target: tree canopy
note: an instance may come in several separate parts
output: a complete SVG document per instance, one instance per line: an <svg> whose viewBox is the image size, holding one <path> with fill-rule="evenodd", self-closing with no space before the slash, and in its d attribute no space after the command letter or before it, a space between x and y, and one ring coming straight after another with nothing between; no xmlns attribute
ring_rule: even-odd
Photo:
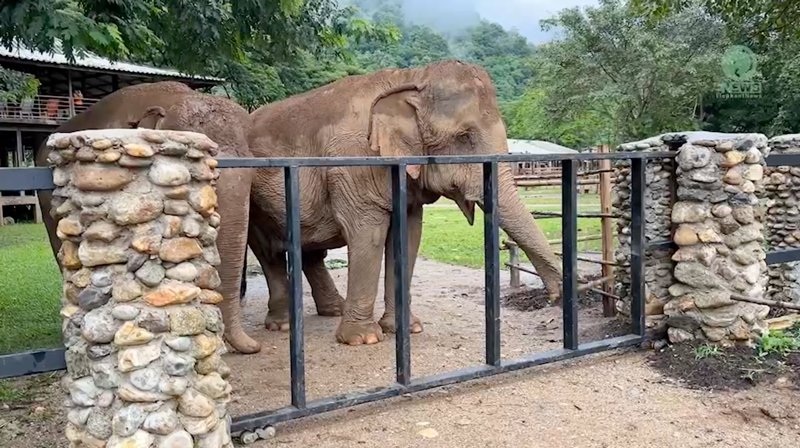
<svg viewBox="0 0 800 448"><path fill-rule="evenodd" d="M249 109L324 85L342 77L387 68L408 68L456 58L482 65L493 79L509 137L548 140L578 149L602 143L615 144L671 131L702 129L729 132L762 132L770 135L800 131L800 102L795 99L800 87L800 27L791 26L800 15L800 2L785 0L600 0L597 7L563 9L541 24L545 28L558 31L555 40L535 47L516 31L476 18L458 30L440 20L420 20L403 0L347 0L347 7L341 7L333 0L21 0L0 4L0 46L20 44L43 51L62 50L68 57L88 51L110 58L177 68L185 72L221 76L229 81L213 93L229 96ZM723 69L724 54L733 45L743 45L755 53L753 85L760 88L760 96L729 98L719 94L726 75ZM0 72L7 96L35 89L30 80L5 71Z"/></svg>

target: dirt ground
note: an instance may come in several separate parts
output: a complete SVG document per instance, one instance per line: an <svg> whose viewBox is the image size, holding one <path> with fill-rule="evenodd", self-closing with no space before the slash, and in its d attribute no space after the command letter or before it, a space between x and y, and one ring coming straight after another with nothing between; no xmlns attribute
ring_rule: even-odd
<svg viewBox="0 0 800 448"><path fill-rule="evenodd" d="M650 366L652 353L641 351L619 351L389 400L277 426L277 438L257 442L253 447L490 447L749 447L796 446L800 430L800 394L793 380L784 377L745 390L711 391L688 388ZM419 259L412 286L412 310L423 320L425 332L412 337L412 373L416 377L482 364L484 341L482 271ZM309 401L345 392L391 384L394 372L394 339L390 335L383 343L372 346L348 347L335 343L334 333L338 320L316 316L307 283L305 287L307 392ZM267 294L264 277L251 277L243 315L248 333L265 344L262 353L252 356L226 355L236 396L230 409L233 416L284 406L289 402L288 334L264 330ZM60 410L61 397L56 374L18 382L31 385L26 399L0 409L0 447L20 446L23 440L31 448L67 447L61 439L64 420ZM560 308L551 308L528 312L502 307L503 358L512 358L561 347ZM617 321L602 318L600 304L582 304L579 315L581 342L622 334L624 328ZM330 271L344 295L347 269ZM376 318L382 313L382 284L376 309ZM332 252L329 259L345 259L343 252ZM501 273L501 284L508 285L508 272ZM581 275L597 275L592 269ZM522 280L534 284L533 276Z"/></svg>

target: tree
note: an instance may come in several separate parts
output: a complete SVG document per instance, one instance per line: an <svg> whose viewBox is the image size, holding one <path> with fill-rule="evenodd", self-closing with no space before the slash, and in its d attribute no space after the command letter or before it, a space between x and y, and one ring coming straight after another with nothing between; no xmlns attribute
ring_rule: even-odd
<svg viewBox="0 0 800 448"><path fill-rule="evenodd" d="M30 98L36 95L40 82L34 76L27 74L0 67L0 100L18 102L24 98Z"/></svg>
<svg viewBox="0 0 800 448"><path fill-rule="evenodd" d="M565 38L540 46L537 52L537 75L535 86L545 92L547 117L556 130L580 123L609 135L611 144L647 137L671 130L686 130L700 128L699 107L703 95L714 90L721 73L719 69L720 51L724 46L722 26L720 22L699 9L688 10L651 25L625 4L617 0L603 0L598 8L568 9L543 22L546 28L560 27Z"/></svg>
<svg viewBox="0 0 800 448"><path fill-rule="evenodd" d="M246 63L249 55L258 54L260 60L278 61L290 59L297 51L344 46L348 37L390 39L396 34L396 30L372 26L357 16L353 8L338 9L334 0L126 0L20 0L0 5L0 45L9 46L19 45L45 52L62 51L69 59L86 51L114 60L144 61L172 67L190 73L212 74L223 71L222 66L228 63Z"/></svg>
<svg viewBox="0 0 800 448"><path fill-rule="evenodd" d="M708 12L719 16L732 30L737 31L745 30L749 36L761 40L768 40L776 37L794 39L800 38L800 29L797 25L800 20L800 2L794 0L644 0L632 0L633 5L652 20L659 20L677 13L701 6Z"/></svg>

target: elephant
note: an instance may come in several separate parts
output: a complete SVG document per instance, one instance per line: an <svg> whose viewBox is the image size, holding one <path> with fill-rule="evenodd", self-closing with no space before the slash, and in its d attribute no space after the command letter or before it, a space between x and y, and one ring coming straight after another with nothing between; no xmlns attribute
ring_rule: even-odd
<svg viewBox="0 0 800 448"><path fill-rule="evenodd" d="M109 95L55 129L63 133L94 129L127 128L147 128L192 131L205 134L219 145L219 158L253 157L247 146L248 121L249 116L246 110L227 99L198 92L181 83L168 81L125 87ZM244 290L245 283L239 263L244 257L248 241L249 205L250 192L254 169L222 169L217 183L221 223L217 242L221 260L219 271L221 283L219 289L224 299L220 305L225 326L225 339L240 353L254 353L260 350L261 344L251 338L243 331L240 320L240 290ZM317 298L322 293L329 295L332 282L326 283L324 278L317 282L318 273L324 270L324 253L311 253L303 269L312 285L312 292ZM61 244L55 230L57 224L50 213L52 198L51 191L40 191L39 200L52 249L57 258ZM36 166L47 166L48 151L40 145L35 162ZM337 314L337 309L329 307L322 310L327 314Z"/></svg>
<svg viewBox="0 0 800 448"><path fill-rule="evenodd" d="M506 130L498 107L495 89L485 69L459 61L447 61L412 69L392 69L345 78L322 87L259 108L250 115L248 146L255 157L401 156L494 155L508 153ZM304 252L321 251L347 246L348 261L347 291L336 336L339 342L350 345L373 344L384 339L384 333L395 332L394 290L391 216L392 208L390 177L388 167L309 167L300 169L301 244ZM266 254L262 254L270 292L267 328L287 328L288 317L284 237L286 228L283 172L275 168L256 171L251 196L251 231ZM421 238L424 206L444 197L454 200L470 224L474 221L474 206L484 207L481 164L407 166L408 283L409 287ZM561 293L561 264L517 193L510 165L500 164L498 178L498 210L500 226L522 248L540 274L551 298L557 301ZM377 323L373 315L383 255L385 260L385 312ZM411 332L422 332L422 321L412 313Z"/></svg>

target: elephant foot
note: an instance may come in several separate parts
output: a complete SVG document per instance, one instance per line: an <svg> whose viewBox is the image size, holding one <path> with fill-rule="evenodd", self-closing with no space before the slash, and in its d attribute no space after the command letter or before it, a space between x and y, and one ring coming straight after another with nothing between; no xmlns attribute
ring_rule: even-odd
<svg viewBox="0 0 800 448"><path fill-rule="evenodd" d="M232 346L234 350L242 354L251 354L258 353L261 349L261 343L251 338L243 330L235 330L233 331L226 331L224 335L225 341Z"/></svg>
<svg viewBox="0 0 800 448"><path fill-rule="evenodd" d="M272 331L281 331L288 332L290 328L289 317L288 312L284 311L274 313L270 311L267 316L265 320L265 326L267 330Z"/></svg>
<svg viewBox="0 0 800 448"><path fill-rule="evenodd" d="M385 333L396 333L395 316L394 314L384 314L384 316L379 320L379 324ZM411 314L410 319L410 333L414 334L423 333L423 328L421 320L413 314Z"/></svg>
<svg viewBox="0 0 800 448"><path fill-rule="evenodd" d="M322 300L318 301L316 306L318 315L323 316L331 317L336 316L341 316L343 313L345 300L341 297L339 297L334 300L330 301L331 300Z"/></svg>
<svg viewBox="0 0 800 448"><path fill-rule="evenodd" d="M342 321L339 326L336 333L337 340L341 343L347 344L352 346L365 344L369 345L378 343L384 339L384 335L379 325L375 322L371 320L369 321L363 321L350 322Z"/></svg>

